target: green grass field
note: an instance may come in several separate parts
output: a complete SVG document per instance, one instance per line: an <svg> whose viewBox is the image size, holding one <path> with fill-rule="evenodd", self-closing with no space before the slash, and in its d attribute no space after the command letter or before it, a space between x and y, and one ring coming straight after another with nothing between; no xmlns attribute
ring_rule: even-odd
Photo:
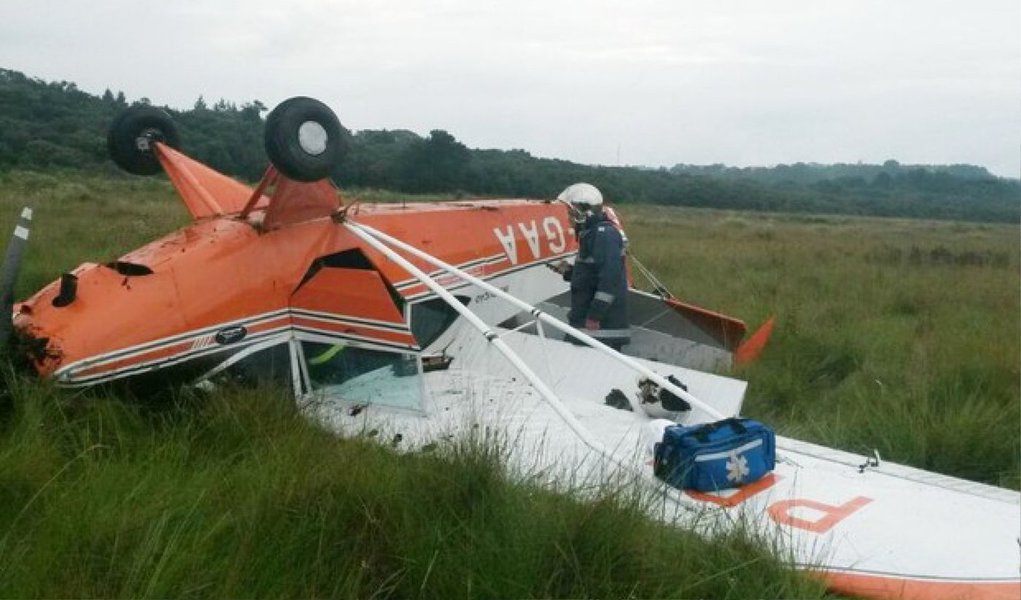
<svg viewBox="0 0 1021 600"><path fill-rule="evenodd" d="M1021 485L1021 404L1019 400L1021 311L1020 239L1018 226L864 218L776 215L636 207L624 211L634 252L678 297L742 318L753 328L773 314L777 329L759 362L736 373L750 382L744 412L774 424L784 434L866 454L877 448L886 459L1015 489Z"/></svg>
<svg viewBox="0 0 1021 600"><path fill-rule="evenodd" d="M422 453L398 454L367 439L341 440L300 417L279 390L228 390L208 398L183 393L170 402L63 392L21 376L7 376L12 391L0 404L0 591L3 597L580 597L824 597L819 584L789 570L769 542L740 531L707 541L644 519L644 497L627 486L608 486L587 503L506 477L501 440L463 439ZM1021 315L1018 227L958 223L770 215L634 206L622 208L633 250L680 298L737 316L754 327L772 314L778 319L774 336L759 362L734 373L750 382L744 413L771 422L780 433L865 453L877 447L884 458L1016 489L1020 486L1019 319ZM109 259L189 221L168 184L160 179L104 179L0 172L0 232L9 231L22 204L37 208L19 296L24 297L80 262ZM378 192L362 192L364 199L390 198Z"/></svg>

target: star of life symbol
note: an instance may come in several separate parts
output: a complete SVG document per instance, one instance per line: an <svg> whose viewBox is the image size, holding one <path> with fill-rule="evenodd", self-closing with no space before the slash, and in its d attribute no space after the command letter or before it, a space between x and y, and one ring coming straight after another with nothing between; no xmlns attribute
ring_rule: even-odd
<svg viewBox="0 0 1021 600"><path fill-rule="evenodd" d="M740 455L735 451L730 451L727 462L725 465L727 472L727 479L735 483L740 483L748 475L750 471L745 457Z"/></svg>

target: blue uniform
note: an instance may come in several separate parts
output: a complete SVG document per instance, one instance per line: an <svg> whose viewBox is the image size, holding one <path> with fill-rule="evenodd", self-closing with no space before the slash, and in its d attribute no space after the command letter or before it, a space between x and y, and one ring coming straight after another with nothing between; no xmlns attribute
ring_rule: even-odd
<svg viewBox="0 0 1021 600"><path fill-rule="evenodd" d="M586 332L609 346L619 349L630 341L627 311L627 278L625 266L625 238L617 226L601 211L588 217L579 232L579 253L573 267L565 276L571 283L571 307L568 317L569 324L583 330L587 320L597 321L600 325L599 330Z"/></svg>

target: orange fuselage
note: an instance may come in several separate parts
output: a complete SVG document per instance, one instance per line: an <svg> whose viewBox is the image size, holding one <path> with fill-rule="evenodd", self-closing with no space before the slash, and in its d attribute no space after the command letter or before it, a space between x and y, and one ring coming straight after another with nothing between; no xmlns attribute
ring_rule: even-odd
<svg viewBox="0 0 1021 600"><path fill-rule="evenodd" d="M107 264L84 263L72 272L78 279L76 299L67 306L54 306L60 283L55 281L16 307L15 328L24 336L45 342L45 351L35 353L34 366L42 374L69 385L85 385L153 371L195 359L228 354L231 349L295 329L348 339L360 339L412 351L420 348L407 323L406 303L429 295L427 288L352 234L340 218L328 216L283 225L268 231L260 225L266 212L261 208L243 218L236 214L205 218ZM373 226L485 279L569 255L577 248L564 205L522 200L423 204L354 205L343 218ZM412 258L422 270L433 273L436 269Z"/></svg>

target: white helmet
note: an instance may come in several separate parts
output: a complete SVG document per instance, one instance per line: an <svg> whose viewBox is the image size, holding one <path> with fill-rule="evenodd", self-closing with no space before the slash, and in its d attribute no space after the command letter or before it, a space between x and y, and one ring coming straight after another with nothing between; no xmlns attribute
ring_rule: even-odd
<svg viewBox="0 0 1021 600"><path fill-rule="evenodd" d="M583 205L589 208L594 208L602 206L603 202L603 197L600 191L594 186L588 183L576 183L566 188L556 199L576 206Z"/></svg>

